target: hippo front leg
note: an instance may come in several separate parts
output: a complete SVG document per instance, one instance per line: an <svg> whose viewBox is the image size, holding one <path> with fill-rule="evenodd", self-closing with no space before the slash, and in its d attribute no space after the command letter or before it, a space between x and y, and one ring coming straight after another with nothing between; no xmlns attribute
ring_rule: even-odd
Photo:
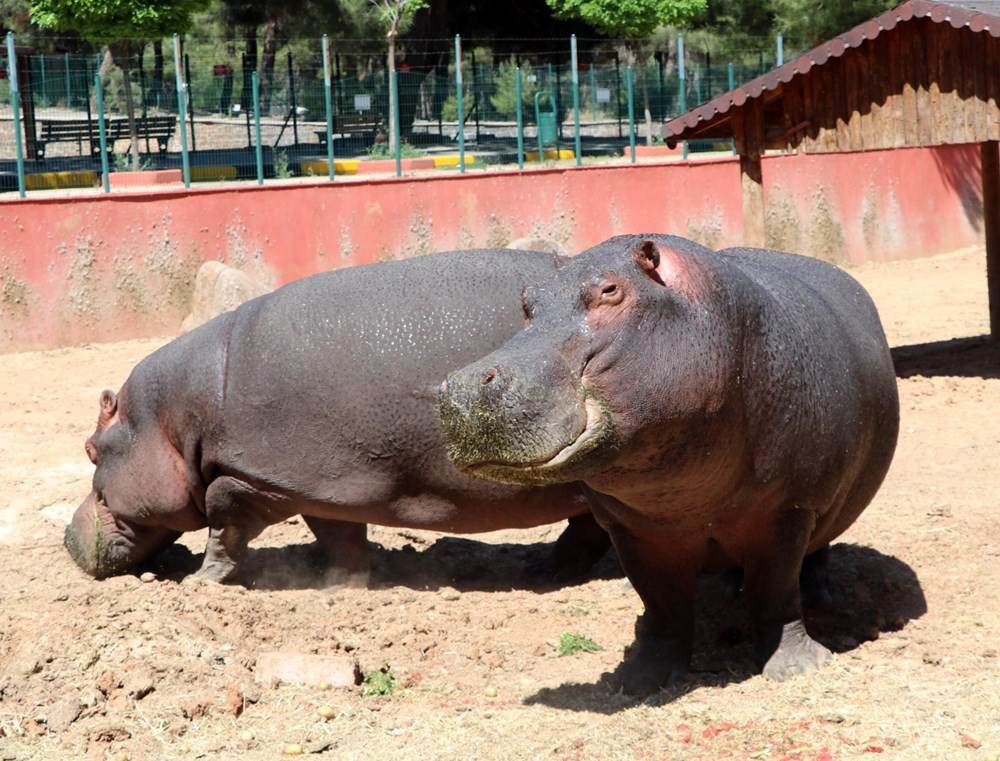
<svg viewBox="0 0 1000 761"><path fill-rule="evenodd" d="M778 513L767 537L756 549L745 568L745 587L755 632L755 657L765 676L780 682L792 676L814 670L831 659L831 652L808 635L802 617L802 596L800 590L800 575L810 538L815 526L816 514L808 509L793 507ZM806 576L819 575L825 570L826 554L821 551L808 564L817 566Z"/></svg>
<svg viewBox="0 0 1000 761"><path fill-rule="evenodd" d="M683 547L647 526L638 531L621 525L609 526L610 535L628 577L645 605L644 613L637 617L631 657L620 665L615 674L625 694L644 696L683 680L689 669L693 643L697 565Z"/></svg>
<svg viewBox="0 0 1000 761"><path fill-rule="evenodd" d="M210 484L205 495L206 515L210 529L203 563L196 575L201 578L220 583L235 577L245 556L249 542L261 534L268 523L259 516L253 506L254 498L260 494L247 485L231 477L219 477Z"/></svg>

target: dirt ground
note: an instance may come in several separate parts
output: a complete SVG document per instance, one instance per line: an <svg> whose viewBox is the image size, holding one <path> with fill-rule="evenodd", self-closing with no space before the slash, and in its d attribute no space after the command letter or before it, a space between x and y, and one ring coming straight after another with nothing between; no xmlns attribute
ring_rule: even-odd
<svg viewBox="0 0 1000 761"><path fill-rule="evenodd" d="M239 583L219 587L186 577L199 563L206 535L192 534L137 573L97 583L79 572L60 543L65 522L88 490L92 469L82 446L95 424L99 391L118 387L136 361L163 342L147 340L0 357L0 493L0 685L0 759L277 759L289 752L334 759L843 759L877 754L902 759L988 759L1000 755L1000 467L1000 354L980 338L988 329L983 251L975 249L912 262L869 265L851 270L875 296L896 354L903 424L894 465L874 503L833 549L834 607L809 615L811 632L837 654L822 671L776 684L755 675L748 665L748 631L741 602L724 602L718 579L704 579L694 672L686 684L639 701L616 694L600 676L619 664L641 604L610 555L587 581L562 587L525 571L545 555L561 526L460 538L372 527L374 575L369 589L323 590L318 549L300 519L270 529L258 540ZM354 658L364 674L388 665L397 689L390 695L364 697L362 687L332 688L255 681L266 653ZM565 631L591 638L603 650L560 657L554 648Z"/></svg>

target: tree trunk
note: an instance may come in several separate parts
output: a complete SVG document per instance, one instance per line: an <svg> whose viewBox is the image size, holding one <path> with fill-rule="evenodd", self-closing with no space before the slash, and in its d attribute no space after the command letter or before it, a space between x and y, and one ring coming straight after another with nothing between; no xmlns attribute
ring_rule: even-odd
<svg viewBox="0 0 1000 761"><path fill-rule="evenodd" d="M124 81L126 105L126 115L128 121L131 159L130 164L132 171L139 170L139 146L138 135L135 121L134 104L130 74L131 68L131 60L130 41L126 39L122 43L121 67Z"/></svg>
<svg viewBox="0 0 1000 761"><path fill-rule="evenodd" d="M109 45L105 47L100 66L99 72L102 89L105 95L105 102L107 99L107 94L110 69L114 63L114 53L111 46ZM91 111L96 113L96 91L91 98Z"/></svg>
<svg viewBox="0 0 1000 761"><path fill-rule="evenodd" d="M157 40L153 42L154 60L154 65L152 79L152 89L156 96L156 104L159 109L161 97L164 93L164 83L163 79L164 65L163 47L162 40Z"/></svg>
<svg viewBox="0 0 1000 761"><path fill-rule="evenodd" d="M395 154L396 146L396 132L394 128L394 122L396 113L398 106L396 102L398 93L393 85L393 81L395 77L395 51L396 23L394 22L388 36L388 58L389 80L388 116L389 122L387 125L388 145L391 153Z"/></svg>
<svg viewBox="0 0 1000 761"><path fill-rule="evenodd" d="M261 107L262 115L269 113L273 86L275 60L276 56L278 20L272 17L266 23L264 29L264 37L261 61L262 78Z"/></svg>
<svg viewBox="0 0 1000 761"><path fill-rule="evenodd" d="M652 119L649 96L649 90L645 67L645 60L642 56L641 45L641 40L631 40L628 46L631 59L631 64L635 69L640 78L640 82L645 125L646 125L646 145L653 145L653 134Z"/></svg>

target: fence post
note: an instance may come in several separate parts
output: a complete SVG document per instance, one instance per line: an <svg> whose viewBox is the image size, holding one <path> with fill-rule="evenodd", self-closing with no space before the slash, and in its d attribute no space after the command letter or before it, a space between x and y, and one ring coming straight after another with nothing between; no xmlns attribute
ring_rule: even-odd
<svg viewBox="0 0 1000 761"><path fill-rule="evenodd" d="M190 83L192 80L189 62L189 56L186 52L183 57L184 63L184 78L186 95L185 99L187 103L187 112L189 119L191 135L191 149L196 151L196 135L193 104L193 97L190 96Z"/></svg>
<svg viewBox="0 0 1000 761"><path fill-rule="evenodd" d="M70 73L70 64L69 53L65 53L64 56L65 83L66 103L67 109L72 107L71 76Z"/></svg>
<svg viewBox="0 0 1000 761"><path fill-rule="evenodd" d="M518 168L523 170L524 164L523 114L522 99L522 89L521 68L517 67L515 71L515 90L516 110L517 132L517 154Z"/></svg>
<svg viewBox="0 0 1000 761"><path fill-rule="evenodd" d="M257 180L259 185L263 185L264 175L263 158L261 137L260 114L259 80L258 73L255 69L252 73L252 90L254 114L255 140L255 151L257 175Z"/></svg>
<svg viewBox="0 0 1000 761"><path fill-rule="evenodd" d="M731 93L735 88L735 76L734 65L731 61L728 65L728 89ZM736 155L737 152L734 140L731 150L732 155Z"/></svg>
<svg viewBox="0 0 1000 761"><path fill-rule="evenodd" d="M574 116L574 129L575 135L574 142L576 158L575 165L580 166L582 162L582 149L580 129L579 77L578 72L577 43L575 33L571 37L571 60L572 74L571 72Z"/></svg>
<svg viewBox="0 0 1000 761"><path fill-rule="evenodd" d="M464 128L464 119L462 93L462 64L460 35L456 34L455 37L456 83L457 93L458 129L459 147L459 158L460 172L465 173L465 151Z"/></svg>
<svg viewBox="0 0 1000 761"><path fill-rule="evenodd" d="M45 65L45 56L41 54L38 58L40 67L41 98L43 102L47 101L47 91Z"/></svg>
<svg viewBox="0 0 1000 761"><path fill-rule="evenodd" d="M173 40L176 85L178 101L178 115L180 131L182 162L182 175L185 188L190 188L190 169L187 142L186 115L186 97L187 87L183 75L181 51L179 36L174 33Z"/></svg>
<svg viewBox="0 0 1000 761"><path fill-rule="evenodd" d="M682 35L678 35L677 40L678 73L679 83L679 106L681 115L687 111L686 102L686 80L684 56L684 44ZM688 155L688 144L686 140L682 142L682 158L687 159Z"/></svg>
<svg viewBox="0 0 1000 761"><path fill-rule="evenodd" d="M635 117L634 112L633 70L630 65L626 70L626 80L629 135L630 159L633 165L636 161Z"/></svg>
<svg viewBox="0 0 1000 761"><path fill-rule="evenodd" d="M392 98L395 105L394 113L390 115L392 122L391 126L394 144L396 176L401 177L401 144L400 111L398 81L398 71L393 70L390 85L393 91Z"/></svg>
<svg viewBox="0 0 1000 761"><path fill-rule="evenodd" d="M19 89L16 56L13 31L7 33L8 70L13 116L13 125L15 137L19 197L26 197L23 148L20 123Z"/></svg>
<svg viewBox="0 0 1000 761"><path fill-rule="evenodd" d="M98 122L99 144L101 156L101 162L104 192L109 194L110 190L109 166L106 133L106 125L103 98L103 90L100 73L99 71L95 73L95 88Z"/></svg>
<svg viewBox="0 0 1000 761"><path fill-rule="evenodd" d="M783 37L781 33L778 33L776 40L776 66L779 67L783 65Z"/></svg>
<svg viewBox="0 0 1000 761"><path fill-rule="evenodd" d="M297 103L295 91L294 62L292 51L288 50L287 54L288 70L290 93L290 106L292 115L294 144L297 146L299 142L297 118Z"/></svg>
<svg viewBox="0 0 1000 761"><path fill-rule="evenodd" d="M322 38L322 50L324 74L324 93L326 116L327 155L329 180L333 181L335 177L334 151L332 127L333 121L331 87L331 74L328 36L324 34Z"/></svg>

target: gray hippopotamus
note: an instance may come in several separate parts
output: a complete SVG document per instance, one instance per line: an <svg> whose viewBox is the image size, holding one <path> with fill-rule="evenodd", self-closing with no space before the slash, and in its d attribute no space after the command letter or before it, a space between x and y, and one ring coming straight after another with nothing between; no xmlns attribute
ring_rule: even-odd
<svg viewBox="0 0 1000 761"><path fill-rule="evenodd" d="M893 365L876 309L862 287L843 271L815 259L757 249L710 250L677 236L617 236L562 263L555 277L525 291L526 327L501 349L449 375L441 390L441 412L452 458L463 472L510 484L548 485L583 480L590 490L597 521L607 529L646 611L637 619L634 656L616 672L626 692L644 694L685 675L692 650L696 574L742 567L755 635L755 655L766 675L779 679L815 668L831 654L808 636L801 615L800 583L822 596L828 544L851 525L874 496L890 465L898 432L898 399Z"/></svg>
<svg viewBox="0 0 1000 761"><path fill-rule="evenodd" d="M200 574L218 582L234 576L249 542L267 526L301 513L336 569L353 577L367 572L366 523L462 533L537 526L570 517L570 526L556 544L553 561L566 576L586 569L610 547L610 540L594 521L580 483L540 488L494 484L461 474L448 460L437 411L437 389L446 373L496 349L523 326L522 292L526 283L552 276L556 259L548 254L502 250L469 250L340 270L308 277L253 300L171 342L138 363L119 392L102 393L98 426L85 447L96 468L91 493L77 510L65 534L65 545L80 568L98 578L122 572L174 542L184 532L210 527L208 546Z"/></svg>

